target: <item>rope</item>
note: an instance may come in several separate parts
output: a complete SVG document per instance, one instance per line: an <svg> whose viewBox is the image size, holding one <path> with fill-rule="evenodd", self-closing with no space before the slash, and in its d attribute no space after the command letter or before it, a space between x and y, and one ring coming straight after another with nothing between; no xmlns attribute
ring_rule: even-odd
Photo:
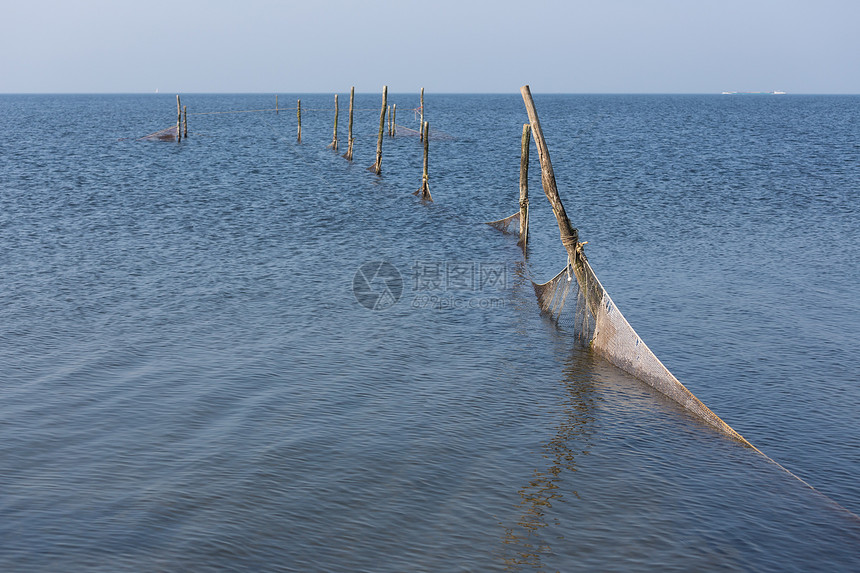
<svg viewBox="0 0 860 573"><path fill-rule="evenodd" d="M579 243L578 238L578 234L577 229L572 229L573 233L569 235L565 234L566 235L561 236L561 242L565 248L570 247L578 248Z"/></svg>
<svg viewBox="0 0 860 573"><path fill-rule="evenodd" d="M245 110L223 111L199 112L188 113L187 115L206 115L225 114L248 113L262 112L285 111L290 111L284 108L279 108L277 109L274 108L270 109L265 109Z"/></svg>
<svg viewBox="0 0 860 573"><path fill-rule="evenodd" d="M238 110L222 111L198 112L191 112L186 115L210 115L229 114L248 113L290 111L295 111L299 108L271 108L267 109ZM307 108L303 107L301 112L312 111L334 112L336 108ZM354 108L353 111L374 111L378 112L380 108ZM413 111L420 110L420 108L409 108L404 111Z"/></svg>

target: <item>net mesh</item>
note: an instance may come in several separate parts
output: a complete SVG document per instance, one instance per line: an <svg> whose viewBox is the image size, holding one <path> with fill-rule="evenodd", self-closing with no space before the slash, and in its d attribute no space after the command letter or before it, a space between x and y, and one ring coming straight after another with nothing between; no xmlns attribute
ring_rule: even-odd
<svg viewBox="0 0 860 573"><path fill-rule="evenodd" d="M176 141L178 129L175 125L173 126L138 138L138 141Z"/></svg>
<svg viewBox="0 0 860 573"><path fill-rule="evenodd" d="M592 338L594 334L595 317L589 309L587 301L586 291L580 288L569 264L563 271L545 283L533 283L534 290L542 313L553 321L559 327L574 334L577 339L587 344Z"/></svg>
<svg viewBox="0 0 860 573"><path fill-rule="evenodd" d="M660 361L632 328L600 283L590 265L580 250L575 260L551 280L541 284L533 283L541 311L551 318L560 327L572 333L586 345L605 357L616 366L645 382L681 405L717 429L751 447L752 445L708 408L685 387Z"/></svg>
<svg viewBox="0 0 860 573"><path fill-rule="evenodd" d="M518 212L510 216L500 220L488 222L486 224L507 234L520 233L520 213Z"/></svg>
<svg viewBox="0 0 860 573"><path fill-rule="evenodd" d="M395 128L395 135L399 137L420 137L422 133L418 130L412 129L396 123ZM448 133L432 129L429 132L432 140L455 140L455 137Z"/></svg>

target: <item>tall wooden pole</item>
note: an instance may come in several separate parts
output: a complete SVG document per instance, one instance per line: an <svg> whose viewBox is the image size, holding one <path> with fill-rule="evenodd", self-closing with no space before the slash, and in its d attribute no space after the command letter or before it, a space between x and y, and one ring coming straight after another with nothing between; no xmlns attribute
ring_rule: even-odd
<svg viewBox="0 0 860 573"><path fill-rule="evenodd" d="M334 150L338 150L338 119L339 111L338 98L338 94L335 94L335 105L334 126L333 139L329 147L330 147Z"/></svg>
<svg viewBox="0 0 860 573"><path fill-rule="evenodd" d="M343 155L347 160L352 161L353 157L353 118L354 96L354 85L350 91L349 117L348 124L348 148L346 154Z"/></svg>
<svg viewBox="0 0 860 573"><path fill-rule="evenodd" d="M183 106L183 137L187 138L188 133L187 116L187 106Z"/></svg>
<svg viewBox="0 0 860 573"><path fill-rule="evenodd" d="M391 105L387 106L387 129L388 135L390 138L391 134Z"/></svg>
<svg viewBox="0 0 860 573"><path fill-rule="evenodd" d="M521 143L521 160L519 186L520 196L519 195L520 217L520 235L518 243L523 247L527 246L528 238L529 210L528 187L529 145L531 137L530 132L531 128L530 124L524 124L523 129Z"/></svg>
<svg viewBox="0 0 860 573"><path fill-rule="evenodd" d="M423 165L422 186L414 194L419 196L422 200L433 201L430 193L429 184L429 123L425 122L422 128L424 149Z"/></svg>
<svg viewBox="0 0 860 573"><path fill-rule="evenodd" d="M423 132L424 126L424 88L422 87L420 91L420 118L421 140L423 141L424 136Z"/></svg>
<svg viewBox="0 0 860 573"><path fill-rule="evenodd" d="M537 147L541 168L541 176L543 189L551 205L559 227L561 241L568 253L570 262L576 266L581 247L578 241L578 230L572 227L558 193L555 177L546 142L544 138L532 96L528 85L521 87L521 93L524 100L531 126L531 130Z"/></svg>
<svg viewBox="0 0 860 573"><path fill-rule="evenodd" d="M381 174L382 147L385 125L385 120L387 104L387 86L383 86L383 92L382 103L379 122L378 138L376 154L376 161L369 169L378 175Z"/></svg>
<svg viewBox="0 0 860 573"><path fill-rule="evenodd" d="M423 174L422 179L425 190L429 193L429 189L428 185L429 179L429 123L425 123L424 132L425 130L424 145L423 170Z"/></svg>
<svg viewBox="0 0 860 573"><path fill-rule="evenodd" d="M182 137L181 128L181 121L182 117L180 100L180 96L177 94L176 98L177 104L177 129L176 127L177 135L177 142L181 141Z"/></svg>
<svg viewBox="0 0 860 573"><path fill-rule="evenodd" d="M396 136L396 103L392 106L391 129L391 136L394 137Z"/></svg>
<svg viewBox="0 0 860 573"><path fill-rule="evenodd" d="M297 106L297 117L298 123L297 142L301 144L302 138L301 113L301 101L302 100L298 99Z"/></svg>

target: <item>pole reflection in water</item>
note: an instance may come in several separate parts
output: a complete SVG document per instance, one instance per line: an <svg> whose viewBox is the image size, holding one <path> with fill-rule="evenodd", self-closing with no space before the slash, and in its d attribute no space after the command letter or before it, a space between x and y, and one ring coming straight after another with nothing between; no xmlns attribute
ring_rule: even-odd
<svg viewBox="0 0 860 573"><path fill-rule="evenodd" d="M552 552L551 541L563 539L558 533L549 534L548 527L561 525L558 519L553 516L553 505L570 501L570 493L579 498L576 488L568 483L561 489L560 483L570 481L577 470L577 457L588 455L594 424L596 404L600 398L595 388L594 357L587 349L576 347L566 361L562 383L567 394L561 405L562 411L555 435L543 446L543 456L548 462L547 467L535 469L532 478L519 492L521 499L517 507L521 515L515 527L507 528L504 538L504 562L508 570L538 569L542 567L542 555Z"/></svg>

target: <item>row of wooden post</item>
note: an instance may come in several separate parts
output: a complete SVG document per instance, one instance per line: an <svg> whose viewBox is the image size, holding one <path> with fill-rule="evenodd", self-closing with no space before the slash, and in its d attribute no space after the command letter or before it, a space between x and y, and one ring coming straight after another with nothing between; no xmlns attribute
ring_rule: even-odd
<svg viewBox="0 0 860 573"><path fill-rule="evenodd" d="M387 117L388 121L388 135L394 138L396 131L396 104L388 107L388 87L384 85L383 90L375 162L367 169L378 175L381 174L382 154L382 149ZM429 123L424 121L424 88L421 88L421 140L424 144L424 152L422 182L421 188L414 193L424 200L432 201L429 186ZM353 145L354 141L353 132L354 86L350 90L349 118L348 125L348 148L343 157L351 161L353 157ZM329 147L338 150L338 122L339 114L338 95L335 94L335 108L333 138ZM298 122L298 141L301 142L301 104L300 99L297 106Z"/></svg>
<svg viewBox="0 0 860 573"><path fill-rule="evenodd" d="M396 133L396 104L388 107L388 88L384 85L383 90L375 162L367 169L378 175L381 174L382 154L382 148L387 116L388 120L388 135L393 138ZM420 99L421 128L420 133L420 139L424 144L424 154L422 180L422 185L415 194L428 201L432 201L429 189L429 123L424 121L424 88L421 88ZM353 157L353 146L354 142L353 131L354 95L354 85L350 91L349 117L348 124L348 148L343 157L351 161ZM336 151L339 147L338 130L339 110L338 95L335 94L335 108L333 134L332 142L327 146ZM297 141L301 144L301 100L297 101L297 112L298 128ZM276 97L276 112L277 110L277 95Z"/></svg>
<svg viewBox="0 0 860 573"><path fill-rule="evenodd" d="M387 106L387 86L383 86L383 91L375 162L367 169L378 175L381 174L382 150L383 135L385 130L386 112L388 117L388 135L394 138L396 131L396 103L392 106ZM420 139L423 143L424 151L422 182L421 188L414 193L425 200L432 201L429 189L429 123L424 121L424 88L420 90ZM354 86L350 90L349 116L348 125L348 148L343 157L352 161L354 140L353 131ZM179 94L177 97L177 141L181 141L183 136L187 138L187 108L181 106ZM335 107L333 137L328 147L336 151L339 147L338 134L339 105L337 93L335 97ZM297 99L297 142L302 143L301 99ZM279 114L278 96L275 95L275 112Z"/></svg>

